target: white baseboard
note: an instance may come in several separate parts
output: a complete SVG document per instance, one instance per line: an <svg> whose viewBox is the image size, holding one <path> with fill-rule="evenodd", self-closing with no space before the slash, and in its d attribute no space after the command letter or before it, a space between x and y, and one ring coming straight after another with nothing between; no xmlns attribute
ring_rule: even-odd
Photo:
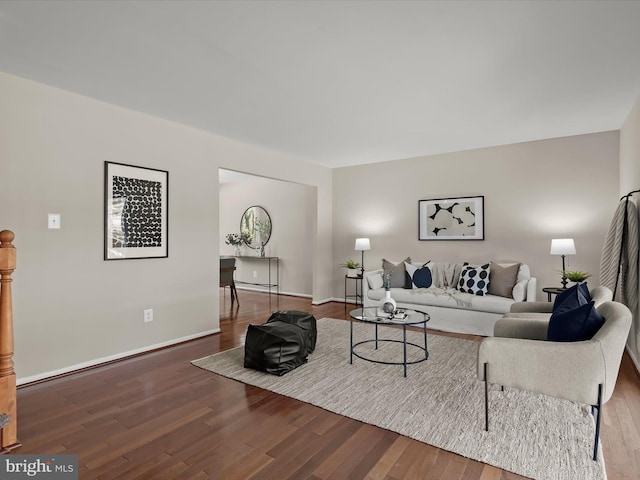
<svg viewBox="0 0 640 480"><path fill-rule="evenodd" d="M322 304L331 302L337 300L334 298L328 298L319 300L315 301L312 301L312 305L322 305Z"/></svg>
<svg viewBox="0 0 640 480"><path fill-rule="evenodd" d="M319 305L324 303L333 302L345 303L345 298L333 297L325 299L321 300L312 302L313 305ZM354 299L350 299L346 301L346 303L352 304L356 304Z"/></svg>
<svg viewBox="0 0 640 480"><path fill-rule="evenodd" d="M273 294L278 294L306 298L312 298L312 295L294 292L277 291L276 289L272 287L271 292ZM258 292L263 293L269 293L268 288L247 287L246 285L241 286L237 283L236 288L238 290L242 290Z"/></svg>
<svg viewBox="0 0 640 480"><path fill-rule="evenodd" d="M18 385L26 384L65 374L121 359L142 353L151 351L176 344L221 332L219 328L183 337L125 352L105 357L95 359L85 362L60 369L26 377L17 378L16 383Z"/></svg>

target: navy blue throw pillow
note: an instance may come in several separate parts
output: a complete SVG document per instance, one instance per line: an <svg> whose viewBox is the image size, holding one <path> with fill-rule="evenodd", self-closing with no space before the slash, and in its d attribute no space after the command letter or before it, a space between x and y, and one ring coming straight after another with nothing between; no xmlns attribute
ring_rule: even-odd
<svg viewBox="0 0 640 480"><path fill-rule="evenodd" d="M553 311L555 311L559 305L565 301L568 298L576 294L578 286L578 284L576 284L566 289L557 295L555 299L553 307Z"/></svg>
<svg viewBox="0 0 640 480"><path fill-rule="evenodd" d="M414 265L409 263L405 263L405 268L407 273L409 288L428 288L432 286L432 273L428 265L430 262L426 262L419 268Z"/></svg>
<svg viewBox="0 0 640 480"><path fill-rule="evenodd" d="M557 313L553 313L549 322L547 336L547 341L566 342L581 341L591 339L604 323L605 319L597 312L593 301L591 301L574 309Z"/></svg>
<svg viewBox="0 0 640 480"><path fill-rule="evenodd" d="M571 310L588 303L592 300L587 287L586 284L577 284L558 294L554 303L552 311L554 313L562 313Z"/></svg>
<svg viewBox="0 0 640 480"><path fill-rule="evenodd" d="M417 287L422 288L429 288L432 284L432 276L431 271L426 265L416 271L413 276L413 282Z"/></svg>
<svg viewBox="0 0 640 480"><path fill-rule="evenodd" d="M587 283L588 282L585 282L578 284L578 289L587 300L589 302L592 300Z"/></svg>

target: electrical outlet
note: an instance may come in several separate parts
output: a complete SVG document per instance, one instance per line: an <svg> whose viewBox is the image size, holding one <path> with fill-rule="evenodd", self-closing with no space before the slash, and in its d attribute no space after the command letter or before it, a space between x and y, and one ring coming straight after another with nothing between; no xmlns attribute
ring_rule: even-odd
<svg viewBox="0 0 640 480"><path fill-rule="evenodd" d="M61 215L59 214L48 214L48 228L51 229L60 229L61 227L60 222L61 224Z"/></svg>
<svg viewBox="0 0 640 480"><path fill-rule="evenodd" d="M253 278L257 278L257 271L253 271Z"/></svg>
<svg viewBox="0 0 640 480"><path fill-rule="evenodd" d="M144 312L144 321L145 323L152 322L153 320L153 309L145 309Z"/></svg>

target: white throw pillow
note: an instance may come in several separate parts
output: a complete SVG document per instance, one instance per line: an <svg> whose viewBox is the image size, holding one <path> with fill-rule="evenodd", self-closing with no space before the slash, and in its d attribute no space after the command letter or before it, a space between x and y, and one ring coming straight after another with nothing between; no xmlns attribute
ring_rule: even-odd
<svg viewBox="0 0 640 480"><path fill-rule="evenodd" d="M370 289L375 290L376 290L383 287L384 283L384 281L381 272L380 274L368 275L367 278L369 286Z"/></svg>
<svg viewBox="0 0 640 480"><path fill-rule="evenodd" d="M516 283L517 284L513 287L512 294L514 301L519 302L523 302L526 298L528 279L524 279Z"/></svg>
<svg viewBox="0 0 640 480"><path fill-rule="evenodd" d="M490 273L490 263L479 266L475 266L467 264L463 264L462 270L458 286L458 290L465 293L469 293L474 295L483 296L487 295Z"/></svg>

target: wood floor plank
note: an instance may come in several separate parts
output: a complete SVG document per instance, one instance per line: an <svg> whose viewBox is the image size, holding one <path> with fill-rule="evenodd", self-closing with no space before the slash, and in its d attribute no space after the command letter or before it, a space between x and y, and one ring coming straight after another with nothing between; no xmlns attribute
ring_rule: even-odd
<svg viewBox="0 0 640 480"><path fill-rule="evenodd" d="M362 479L366 478L368 474L375 466L379 460L395 441L398 437L398 433L390 432L384 432L377 441L373 439L371 441L375 443L372 448L349 473L349 478Z"/></svg>
<svg viewBox="0 0 640 480"><path fill-rule="evenodd" d="M138 478L144 476L158 464L167 459L171 459L172 458L165 453L161 452L142 461L136 462L129 461L120 463L116 468L113 468L104 473L99 476L100 480L117 480L125 478L130 479Z"/></svg>
<svg viewBox="0 0 640 480"><path fill-rule="evenodd" d="M445 473L448 468L450 463L454 461L454 455L453 453L438 449L438 453L436 461L433 465L431 469L427 473L426 479L440 480L446 478Z"/></svg>
<svg viewBox="0 0 640 480"><path fill-rule="evenodd" d="M506 471L502 471L501 478L501 480L526 480L527 477L524 477L520 475L510 472Z"/></svg>
<svg viewBox="0 0 640 480"><path fill-rule="evenodd" d="M484 465L478 462L468 461L465 470L462 477L462 480L479 480L481 476Z"/></svg>
<svg viewBox="0 0 640 480"><path fill-rule="evenodd" d="M395 479L402 480L406 479L415 474L419 471L423 479L432 478L433 468L438 459L439 449L421 443L411 439L408 446L390 471L388 476ZM416 465L419 461L420 465Z"/></svg>
<svg viewBox="0 0 640 480"><path fill-rule="evenodd" d="M271 478L298 480L365 478L369 480L520 480L524 477L456 455L376 427L359 422L280 395L215 375L191 365L190 361L243 344L248 323L264 323L274 309L310 311L315 317L347 318L348 312L341 303L331 302L315 306L306 298L239 291L242 305L231 309L228 300L221 299L221 333L130 359L18 389L19 438L23 445L11 453L69 453L78 455L80 479L223 479L254 480ZM603 408L602 440L609 480L636 479L640 466L640 379L626 353L613 397ZM479 341L477 336L446 334Z"/></svg>
<svg viewBox="0 0 640 480"><path fill-rule="evenodd" d="M346 470L348 472L351 466L357 464L360 459L372 448L368 441L375 428L372 425L360 424L353 433L342 445L340 449L336 451L312 473L320 478L326 479L329 478L347 478L339 475L348 475L348 473L342 473Z"/></svg>
<svg viewBox="0 0 640 480"><path fill-rule="evenodd" d="M499 469L495 467L489 465L485 465L481 475L480 480L501 480L503 472Z"/></svg>
<svg viewBox="0 0 640 480"><path fill-rule="evenodd" d="M305 455L306 461L296 468L298 461L289 465L290 474L287 478L291 480L296 480L299 478L320 478L312 473L339 449L351 436L353 432L353 428L359 422L353 421L340 421L335 423L333 427L321 435L317 447L314 444L313 448L317 448L317 451L309 450Z"/></svg>
<svg viewBox="0 0 640 480"><path fill-rule="evenodd" d="M381 456L379 460L376 464L367 474L365 478L367 480L384 480L390 471L407 448L411 442L409 438L402 436L397 436L394 441L389 447Z"/></svg>
<svg viewBox="0 0 640 480"><path fill-rule="evenodd" d="M460 461L460 459L453 459L449 464L443 475L443 479L444 478L452 480L461 480L465 472L467 461Z"/></svg>
<svg viewBox="0 0 640 480"><path fill-rule="evenodd" d="M118 433L109 438L110 448L103 450L96 454L91 456L86 459L86 465L91 469L101 466L116 458L140 447L160 437L171 433L182 422L187 422L205 415L211 410L207 407L197 408L191 404L187 404L174 413L170 416L166 415L144 425L137 427L126 433Z"/></svg>

